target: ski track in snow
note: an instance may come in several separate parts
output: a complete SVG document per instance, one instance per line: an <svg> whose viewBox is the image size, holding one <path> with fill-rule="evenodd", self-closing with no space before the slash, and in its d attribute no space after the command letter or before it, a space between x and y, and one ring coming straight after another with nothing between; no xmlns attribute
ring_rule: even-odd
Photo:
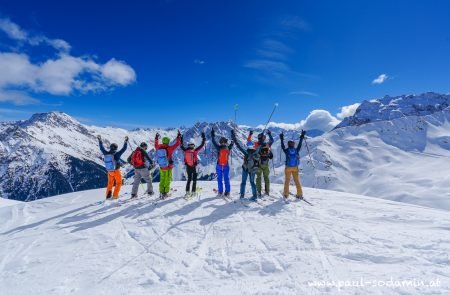
<svg viewBox="0 0 450 295"><path fill-rule="evenodd" d="M338 192L305 188L305 196L314 206L298 201L287 204L280 198L262 202L262 206L252 204L247 208L236 202L226 202L212 193L215 182L198 182L203 189L202 197L187 201L182 198L184 183L175 181L173 186L177 189L170 198L153 203L157 195L123 203L119 207L112 204L100 205L94 204L104 196L104 189L73 193L30 203L21 203L0 208L0 294L137 294L337 294L339 289L332 287L312 287L307 284L314 280L391 280L440 280L441 288L416 287L390 288L386 287L344 288L339 294L448 294L450 290L450 215L445 211ZM124 186L122 192L128 199L131 186ZM238 191L238 182L232 182L232 192ZM271 186L274 192L282 190L280 184Z"/></svg>

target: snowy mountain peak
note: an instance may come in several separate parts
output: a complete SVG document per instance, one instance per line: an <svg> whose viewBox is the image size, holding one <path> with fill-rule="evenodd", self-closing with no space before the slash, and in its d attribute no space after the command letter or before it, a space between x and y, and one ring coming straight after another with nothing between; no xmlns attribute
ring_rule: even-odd
<svg viewBox="0 0 450 295"><path fill-rule="evenodd" d="M391 120L403 117L412 116L423 116L432 114L444 110L450 106L450 94L440 94L432 92L428 92L418 95L385 96L384 98L363 101L353 116L345 118L336 128L344 127L353 125L356 126L376 121L382 121Z"/></svg>
<svg viewBox="0 0 450 295"><path fill-rule="evenodd" d="M24 127L34 125L44 125L56 127L61 127L66 128L71 125L82 125L72 117L62 112L49 112L47 113L38 113L34 114L31 118L22 122L21 126Z"/></svg>

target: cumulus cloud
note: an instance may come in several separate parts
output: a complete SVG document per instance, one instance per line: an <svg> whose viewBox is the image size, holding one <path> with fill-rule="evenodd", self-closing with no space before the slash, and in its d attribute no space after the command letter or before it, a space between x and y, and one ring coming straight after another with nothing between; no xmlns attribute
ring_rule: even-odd
<svg viewBox="0 0 450 295"><path fill-rule="evenodd" d="M51 59L39 64L33 64L28 56L24 54L12 53L0 53L0 82L0 89L12 88L24 88L36 92L46 92L55 95L69 95L76 91L84 93L90 91L102 91L116 85L125 86L133 83L136 79L136 75L133 69L125 63L112 59L102 65L89 58L82 58L64 54L55 59Z"/></svg>
<svg viewBox="0 0 450 295"><path fill-rule="evenodd" d="M101 67L101 72L106 79L108 79L114 83L124 86L128 85L132 83L136 80L136 75L134 70L128 65L124 62L118 61L113 58Z"/></svg>
<svg viewBox="0 0 450 295"><path fill-rule="evenodd" d="M324 110L313 110L307 117L305 120L302 120L303 129L309 130L314 129L316 129L324 131L329 131L335 127L340 121L329 113L328 111Z"/></svg>
<svg viewBox="0 0 450 295"><path fill-rule="evenodd" d="M380 74L377 78L372 81L372 84L381 84L383 83L389 78L387 74Z"/></svg>
<svg viewBox="0 0 450 295"><path fill-rule="evenodd" d="M278 128L282 128L288 130L298 130L302 129L309 130L320 130L326 132L332 130L340 121L335 117L325 110L312 110L306 118L297 123L282 123L270 122L267 127ZM256 128L264 128L264 125L260 125Z"/></svg>
<svg viewBox="0 0 450 295"><path fill-rule="evenodd" d="M341 107L340 110L341 110L340 112L336 114L337 118L342 120L343 119L347 117L349 117L353 115L358 107L360 106L360 103L355 103L350 105Z"/></svg>
<svg viewBox="0 0 450 295"><path fill-rule="evenodd" d="M117 86L127 86L136 81L136 74L132 67L124 62L113 58L103 64L90 57L79 57L73 56L69 53L71 45L62 39L51 39L41 35L32 35L23 30L16 24L7 19L0 19L0 30L7 34L10 38L18 42L25 42L31 46L46 45L58 51L55 57L37 62L37 58L24 53L12 52L0 52L0 102L9 102L17 104L30 104L39 102L28 93L48 93L54 95L70 95L76 92L82 93L104 91Z"/></svg>

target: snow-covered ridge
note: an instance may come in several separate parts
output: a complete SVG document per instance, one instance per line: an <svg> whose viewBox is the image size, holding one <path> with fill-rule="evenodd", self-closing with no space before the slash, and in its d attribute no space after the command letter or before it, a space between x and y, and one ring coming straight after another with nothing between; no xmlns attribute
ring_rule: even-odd
<svg viewBox="0 0 450 295"><path fill-rule="evenodd" d="M0 208L0 288L2 294L14 295L31 294L219 294L414 294L450 294L450 235L450 216L445 211L345 193L306 188L305 195L314 206L293 202L287 205L281 200L265 201L263 206L255 205L247 208L237 203L227 203L213 194L214 182L200 182L199 186L203 188L201 197L187 202L182 198L184 182L175 182L172 186L178 190L169 198L154 205L149 198L123 203L120 207L96 205L97 201L103 198L103 189L73 193L44 200ZM379 284L356 287L319 286L324 283L352 281L357 282L362 280ZM404 286L387 285L391 282L422 282L428 285ZM240 183L232 182L232 194L235 199ZM275 195L278 199L282 185L274 185ZM125 186L122 191L127 194L122 199L129 198L130 186Z"/></svg>
<svg viewBox="0 0 450 295"><path fill-rule="evenodd" d="M367 100L362 102L353 116L345 118L336 128L339 128L352 125L360 125L372 122L388 120L409 116L420 116L429 115L437 112L442 111L450 106L450 94L440 94L432 92L428 92L418 95L405 95L392 97L390 96L386 96L380 99Z"/></svg>

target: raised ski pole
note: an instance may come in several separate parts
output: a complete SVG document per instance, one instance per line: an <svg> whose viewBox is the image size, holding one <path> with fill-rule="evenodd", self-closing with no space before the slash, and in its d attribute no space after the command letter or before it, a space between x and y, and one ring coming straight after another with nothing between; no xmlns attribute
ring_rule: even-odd
<svg viewBox="0 0 450 295"><path fill-rule="evenodd" d="M275 102L274 107L265 126L263 130L263 134L266 129L275 111L278 106L278 103L276 103ZM274 167L273 158L272 160L272 166L274 175L276 175Z"/></svg>
<svg viewBox="0 0 450 295"><path fill-rule="evenodd" d="M236 131L237 118L238 104L235 104L234 107L234 125L236 125L232 128ZM230 163L232 166L233 153L231 149L230 154Z"/></svg>
<svg viewBox="0 0 450 295"><path fill-rule="evenodd" d="M279 104L277 102L276 104L275 102L274 107L265 126L263 130L263 132L265 131L275 111Z"/></svg>
<svg viewBox="0 0 450 295"><path fill-rule="evenodd" d="M305 144L307 149L310 160L313 167L315 170L315 167L312 160L308 144L306 140L306 136L304 139L305 140Z"/></svg>

